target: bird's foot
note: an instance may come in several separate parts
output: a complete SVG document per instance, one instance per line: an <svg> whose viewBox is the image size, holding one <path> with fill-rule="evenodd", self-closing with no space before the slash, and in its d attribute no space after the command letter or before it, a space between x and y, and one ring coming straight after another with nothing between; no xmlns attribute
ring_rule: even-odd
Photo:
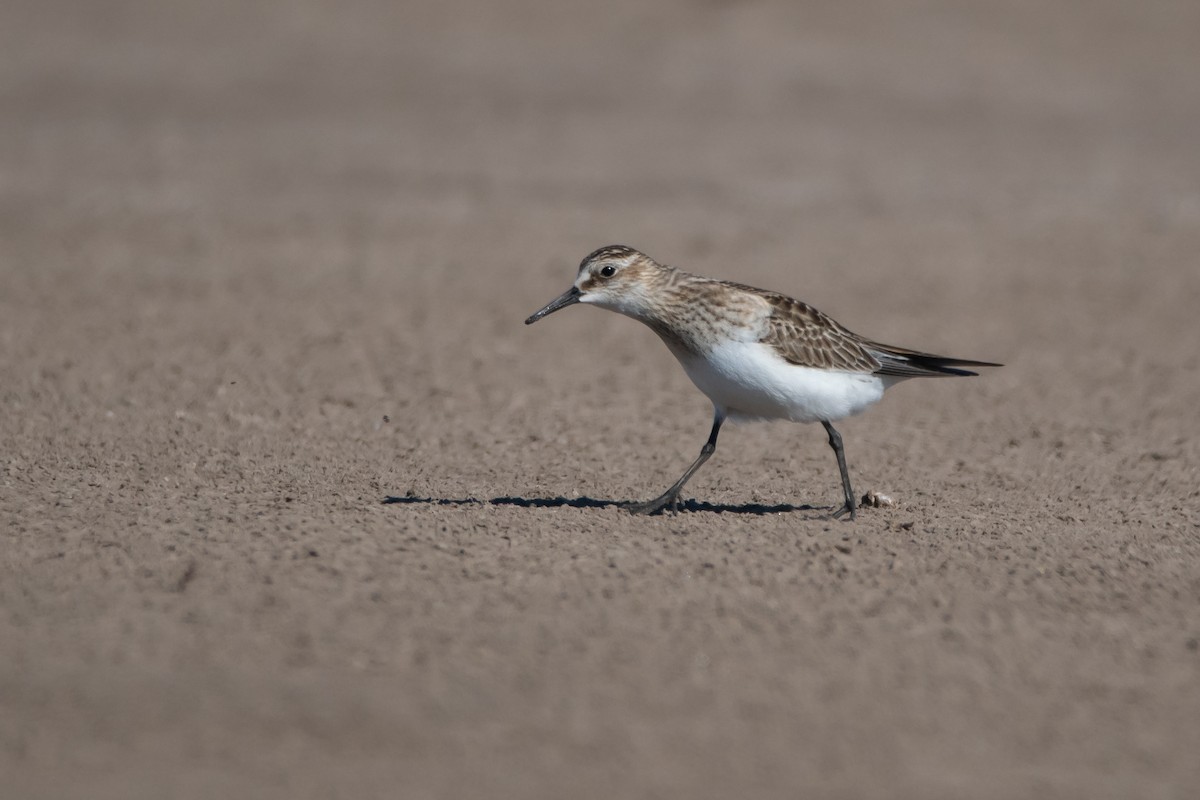
<svg viewBox="0 0 1200 800"><path fill-rule="evenodd" d="M840 509L832 513L832 518L836 519L840 519L845 516L849 522L856 518L856 509L853 503L847 502L842 505Z"/></svg>
<svg viewBox="0 0 1200 800"><path fill-rule="evenodd" d="M679 511L679 503L678 494L669 492L659 497L645 502L631 502L624 505L625 509L636 515L655 515L670 507L672 515Z"/></svg>

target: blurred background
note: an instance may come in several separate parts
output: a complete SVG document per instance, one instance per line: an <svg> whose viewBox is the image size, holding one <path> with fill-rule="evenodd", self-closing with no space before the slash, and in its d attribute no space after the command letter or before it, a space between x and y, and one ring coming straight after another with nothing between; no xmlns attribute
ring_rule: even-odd
<svg viewBox="0 0 1200 800"><path fill-rule="evenodd" d="M499 788L524 796L729 796L813 785L847 796L1013 796L1176 796L1196 775L1197 402L1200 397L1195 311L1200 295L1200 4L1189 0L1041 2L451 1L4 0L0 33L0 550L0 757L15 767L23 796L183 796L405 786L413 796L461 796ZM627 320L578 308L526 329L521 320L567 287L582 256L611 242L635 246L665 263L798 296L879 341L1009 364L983 380L902 389L844 431L856 479L902 499L911 536L882 514L853 542L809 515L692 514L631 530L615 509L438 504L488 498L617 500L652 496L693 456L708 428L708 405L649 332ZM837 495L827 449L811 429L759 427L723 437L721 458L688 489L714 503L826 503Z"/></svg>
<svg viewBox="0 0 1200 800"><path fill-rule="evenodd" d="M666 2L662 3L442 2L70 3L6 2L2 23L2 251L8 297L43 299L68 283L110 312L145 316L155 307L204 315L214 303L286 330L308 298L331 304L332 328L346 333L353 317L408 317L406 336L454 340L450 349L364 344L392 380L437 365L429 380L466 383L473 371L453 366L487 339L498 357L515 358L533 335L511 325L562 289L582 255L608 242L633 244L665 262L798 295L873 337L944 351L966 334L967 356L1027 363L1068 332L1106 352L1104 303L1120 292L1128 326L1151 325L1149 311L1189 280L1200 211L1195 3ZM1062 298L1054 315L1008 300L1000 313L979 315L992 298L1025 294ZM584 322L563 318L564 336L590 358ZM159 287L130 306L114 288L130 282ZM234 315L220 319L230 347L248 336ZM633 340L623 326L610 326L618 351Z"/></svg>

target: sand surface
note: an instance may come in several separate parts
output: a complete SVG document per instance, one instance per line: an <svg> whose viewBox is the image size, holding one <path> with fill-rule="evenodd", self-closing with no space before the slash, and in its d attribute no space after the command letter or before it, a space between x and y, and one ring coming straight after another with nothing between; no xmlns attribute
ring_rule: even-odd
<svg viewBox="0 0 1200 800"><path fill-rule="evenodd" d="M1200 5L1190 2L813 3L721 2L5 2L0 7L0 775L11 798L735 798L1189 798L1200 781ZM881 341L1008 364L980 378L905 383L868 414L841 424L856 488L896 498L847 524L826 517L840 497L834 463L819 425L729 426L678 516L634 519L615 504L658 494L694 457L708 432L710 408L649 329L597 309L573 308L526 328L523 318L567 287L583 254L614 241L633 245L668 263L793 294Z"/></svg>

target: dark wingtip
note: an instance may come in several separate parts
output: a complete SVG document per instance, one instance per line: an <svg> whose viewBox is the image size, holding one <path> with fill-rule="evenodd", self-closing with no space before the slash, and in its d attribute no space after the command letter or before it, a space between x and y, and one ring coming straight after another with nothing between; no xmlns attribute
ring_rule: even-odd
<svg viewBox="0 0 1200 800"><path fill-rule="evenodd" d="M955 366L949 366L943 365L943 369L950 374L962 376L978 376L979 372L963 369L955 368L960 365L984 368L996 368L1004 366L1003 364L994 362L970 361L957 360L952 362Z"/></svg>
<svg viewBox="0 0 1200 800"><path fill-rule="evenodd" d="M978 376L979 372L958 368L964 366L987 368L992 368L1004 366L1000 363L957 359L950 359L934 357L923 359L912 359L919 365L936 373L954 376Z"/></svg>
<svg viewBox="0 0 1200 800"><path fill-rule="evenodd" d="M881 361L880 374L903 377L970 376L979 376L977 372L962 367L994 368L1004 365L998 363L947 357L899 348L879 346L872 354Z"/></svg>

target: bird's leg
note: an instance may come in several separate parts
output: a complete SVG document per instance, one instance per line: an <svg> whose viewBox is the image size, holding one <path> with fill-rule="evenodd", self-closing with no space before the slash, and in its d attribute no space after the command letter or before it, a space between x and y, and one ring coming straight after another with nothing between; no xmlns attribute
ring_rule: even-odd
<svg viewBox="0 0 1200 800"><path fill-rule="evenodd" d="M698 457L678 480L660 496L652 500L641 503L631 503L625 506L632 513L637 514L652 515L658 513L668 506L674 511L678 511L678 496L683 487L692 476L715 451L718 434L725 417L723 413L719 410L714 413L714 422L708 440L703 446Z"/></svg>
<svg viewBox="0 0 1200 800"><path fill-rule="evenodd" d="M828 421L821 420L828 435L829 444L835 453L840 472L844 496L844 504L840 509L833 513L833 518L839 518L848 513L852 521L856 515L856 507L855 500L849 477L841 436Z"/></svg>

